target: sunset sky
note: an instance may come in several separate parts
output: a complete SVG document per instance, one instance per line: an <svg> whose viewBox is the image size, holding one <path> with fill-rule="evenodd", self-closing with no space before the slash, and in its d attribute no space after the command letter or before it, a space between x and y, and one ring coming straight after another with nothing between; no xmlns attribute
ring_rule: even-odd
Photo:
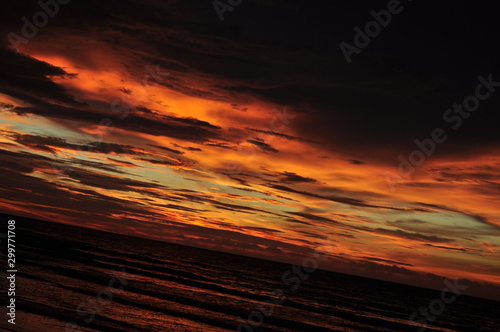
<svg viewBox="0 0 500 332"><path fill-rule="evenodd" d="M360 1L325 2L246 0L220 21L211 1L72 1L67 4L33 37L13 48L7 37L10 31L21 36L22 16L31 18L40 8L35 1L3 5L9 14L2 20L0 103L1 212L281 261L306 256L320 245L331 255L326 269L416 284L421 273L500 284L500 135L499 126L500 87L455 129L443 117L446 111L476 92L480 76L500 82L499 53L490 47L500 39L497 23L500 5L492 0L470 8L461 0L451 8L428 1L401 2L404 8L348 65L339 47L340 42L353 43L355 25L362 27L371 19L370 10L386 9L386 0L363 5ZM406 159L417 147L413 141L429 139L434 128L442 128L448 138L408 176L398 176L399 155Z"/></svg>

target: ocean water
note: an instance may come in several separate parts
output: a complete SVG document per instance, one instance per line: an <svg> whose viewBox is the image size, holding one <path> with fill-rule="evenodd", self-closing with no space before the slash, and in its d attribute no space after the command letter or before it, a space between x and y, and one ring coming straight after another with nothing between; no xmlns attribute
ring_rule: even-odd
<svg viewBox="0 0 500 332"><path fill-rule="evenodd" d="M441 292L432 290L318 270L311 274L294 292L282 280L282 275L290 265L143 239L45 222L17 218L17 250L16 325L8 324L4 310L0 327L6 331L92 331L235 331L263 301L269 300L274 290L281 290L286 298L285 302L273 306L271 316L261 315L262 325L251 328L255 331L418 331L421 327L410 324L409 316L420 307L439 297ZM426 331L500 331L498 302L461 295L433 322L427 326ZM3 278L1 303L8 302ZM0 259L6 261L5 250L1 250Z"/></svg>

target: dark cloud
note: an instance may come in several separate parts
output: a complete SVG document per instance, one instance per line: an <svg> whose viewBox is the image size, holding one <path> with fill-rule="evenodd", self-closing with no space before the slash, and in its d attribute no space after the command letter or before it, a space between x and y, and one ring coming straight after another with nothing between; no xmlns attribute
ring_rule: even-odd
<svg viewBox="0 0 500 332"><path fill-rule="evenodd" d="M496 229L500 229L500 225L493 222L487 218L487 217L476 214L465 214L470 217L474 220L484 225L486 225L492 228Z"/></svg>
<svg viewBox="0 0 500 332"><path fill-rule="evenodd" d="M143 158L138 159L152 164L165 166L170 167L177 167L186 165L186 164L182 162L177 160L167 159L161 159Z"/></svg>
<svg viewBox="0 0 500 332"><path fill-rule="evenodd" d="M170 115L163 115L158 111L154 111L144 107L138 107L139 110L148 115L153 115L158 118L164 120L168 122L174 122L181 123L186 125L209 128L210 129L220 129L220 127L211 124L205 121L200 120L193 118L182 118Z"/></svg>
<svg viewBox="0 0 500 332"><path fill-rule="evenodd" d="M321 216L314 215L309 213L295 212L288 212L288 213L293 215L302 217L308 220L315 221L327 222L329 223L338 224L338 222Z"/></svg>
<svg viewBox="0 0 500 332"><path fill-rule="evenodd" d="M292 172L284 172L279 174L281 175L280 181L284 182L285 183L317 183L317 180L316 180L312 178L304 177Z"/></svg>
<svg viewBox="0 0 500 332"><path fill-rule="evenodd" d="M210 197L205 194L201 193L191 192L193 193L179 193L179 195L183 197L188 201L204 203L209 203L219 209L236 212L252 214L258 213L262 213L270 215L278 216L282 217L281 215L268 211L252 207L235 204L226 203L218 201Z"/></svg>
<svg viewBox="0 0 500 332"><path fill-rule="evenodd" d="M310 223L300 220L293 218L288 218L286 219L288 222L302 224L312 226L314 226L314 224Z"/></svg>
<svg viewBox="0 0 500 332"><path fill-rule="evenodd" d="M52 163L56 161L56 160L50 158L35 154L27 152L16 152L0 149L0 156L2 161L0 164L0 168L5 170L17 172L22 173L29 173L33 172L36 168L45 167L49 168Z"/></svg>
<svg viewBox="0 0 500 332"><path fill-rule="evenodd" d="M365 257L367 256L359 258L364 259L371 261L387 263L392 264L406 266L414 266L411 264L406 263L390 260L385 259L370 257Z"/></svg>
<svg viewBox="0 0 500 332"><path fill-rule="evenodd" d="M274 148L270 145L264 142L257 140L248 140L246 141L258 147L262 150L275 153L279 152L278 150Z"/></svg>
<svg viewBox="0 0 500 332"><path fill-rule="evenodd" d="M220 202L219 201L211 200L211 203L217 208L226 210L230 211L248 213L253 213L258 212L271 215L279 216L281 215L268 211L264 210L246 206L239 205Z"/></svg>
<svg viewBox="0 0 500 332"><path fill-rule="evenodd" d="M453 239L446 238L433 235L429 235L413 232L408 232L400 230L401 229L395 230L386 229L380 228L375 229L368 230L376 234L392 236L405 239L420 241L424 242L439 243L446 243L453 242ZM367 230L369 229L364 229Z"/></svg>
<svg viewBox="0 0 500 332"><path fill-rule="evenodd" d="M91 144L78 144L70 143L66 140L61 138L46 136L41 136L26 134L17 134L17 133L10 136L18 143L29 147L33 149L52 153L56 153L55 148L61 148L73 150L106 154L119 154L138 155L142 155L145 153L129 145L125 145L96 141Z"/></svg>
<svg viewBox="0 0 500 332"><path fill-rule="evenodd" d="M184 152L177 150L162 146L161 146L150 144L150 146L160 149L176 154L184 154Z"/></svg>
<svg viewBox="0 0 500 332"><path fill-rule="evenodd" d="M253 227L247 226L249 227L243 227L243 229L246 229L253 230L269 234L282 233L280 230L271 229L259 227Z"/></svg>
<svg viewBox="0 0 500 332"><path fill-rule="evenodd" d="M139 188L147 188L166 189L168 188L157 183L141 181L122 177L115 177L106 175L99 173L89 171L82 169L71 169L70 175L72 179L73 179L84 185L111 190L126 191L135 191Z"/></svg>
<svg viewBox="0 0 500 332"><path fill-rule="evenodd" d="M279 137L284 138L290 140L306 142L310 142L310 141L305 139L288 135L272 131L268 130L262 130L258 129L250 128L247 127L246 129L251 131L265 134Z"/></svg>
<svg viewBox="0 0 500 332"><path fill-rule="evenodd" d="M210 146L219 148L235 150L235 147L228 144L229 143L224 143L208 142L210 143L205 143L206 146Z"/></svg>
<svg viewBox="0 0 500 332"><path fill-rule="evenodd" d="M202 151L202 149L193 147L188 146L190 147L179 146L181 145L179 145L174 143L173 145L177 147L179 147L185 150L192 151Z"/></svg>
<svg viewBox="0 0 500 332"><path fill-rule="evenodd" d="M468 250L464 248L458 248L445 246L441 246L430 244L423 244L426 246L447 250L463 252L468 252Z"/></svg>
<svg viewBox="0 0 500 332"><path fill-rule="evenodd" d="M38 115L46 117L74 121L88 125L98 125L107 118L111 126L118 126L122 129L134 132L138 132L158 136L165 136L193 142L203 142L218 137L220 128L209 124L205 122L194 119L170 117L148 117L131 114L124 119L117 118L114 114L103 114L95 111L89 108L86 109L67 107L51 104L34 98L24 99L32 103L36 103L37 107L15 107L12 112L22 115ZM16 96L23 99L23 96Z"/></svg>
<svg viewBox="0 0 500 332"><path fill-rule="evenodd" d="M71 159L68 163L69 163L75 167L79 167L92 168L97 169L103 171L111 172L119 174L126 174L126 172L122 171L117 168L117 165L109 164L93 161L84 160L73 158L75 159Z"/></svg>
<svg viewBox="0 0 500 332"><path fill-rule="evenodd" d="M326 240L328 237L325 235L303 230L297 230L296 232L306 235L309 237L313 237L311 238Z"/></svg>
<svg viewBox="0 0 500 332"><path fill-rule="evenodd" d="M68 74L62 69L23 55L12 50L6 49L6 45L0 44L0 69L2 72L2 80L0 80L0 92L10 95L29 102L34 101L42 96L46 99L60 102L67 105L77 106L82 104L69 95L63 87L53 82L49 77L68 77Z"/></svg>
<svg viewBox="0 0 500 332"><path fill-rule="evenodd" d="M133 163L126 161L119 160L112 158L108 158L110 157L106 158L113 163L123 166L130 167L136 167L137 165Z"/></svg>
<svg viewBox="0 0 500 332"><path fill-rule="evenodd" d="M387 222L388 225L395 226L395 227L402 226L407 226L422 225L427 224L427 222L417 219L409 219L405 220L398 220Z"/></svg>
<svg viewBox="0 0 500 332"><path fill-rule="evenodd" d="M168 204L160 206L170 209L178 210L187 212L191 212L196 213L202 212L205 210L201 210L192 208L179 205L173 204Z"/></svg>
<svg viewBox="0 0 500 332"><path fill-rule="evenodd" d="M441 205L425 203L417 202L416 205L418 205L434 209L437 209L445 211L454 212L460 212L460 211Z"/></svg>
<svg viewBox="0 0 500 332"><path fill-rule="evenodd" d="M288 197L283 196L274 194L270 192L265 192L257 190L252 188L242 187L228 186L231 188L236 189L241 191L250 192L255 192L263 195L270 196L283 199L286 200L295 202L299 202L296 200L292 199Z"/></svg>
<svg viewBox="0 0 500 332"><path fill-rule="evenodd" d="M395 210L406 210L401 208L372 205L364 201L358 199L345 197L333 196L323 196L316 194L308 192L296 190L285 186L279 185L268 185L268 187L278 190L288 192L294 193L316 198L335 202L354 206L363 207L367 207L384 209Z"/></svg>
<svg viewBox="0 0 500 332"><path fill-rule="evenodd" d="M440 210L450 212L461 214L468 217L481 224L488 226L488 228L491 228L500 229L500 225L497 224L493 222L486 217L478 214L472 214L456 209L441 205L422 203L417 203L415 204Z"/></svg>

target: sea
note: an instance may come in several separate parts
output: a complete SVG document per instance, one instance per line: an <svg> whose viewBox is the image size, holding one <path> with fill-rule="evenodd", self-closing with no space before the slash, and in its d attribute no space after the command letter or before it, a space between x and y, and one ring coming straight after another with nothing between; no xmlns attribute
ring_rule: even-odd
<svg viewBox="0 0 500 332"><path fill-rule="evenodd" d="M320 270L313 272L294 290L283 282L281 275L292 267L287 264L252 258L55 223L16 217L16 324L7 323L7 272L2 271L2 288L0 296L2 305L0 329L4 331L66 332L71 331L186 331L190 332L253 331L500 331L499 302L461 295L433 320L417 325L408 318L416 311L440 297L440 291ZM1 262L7 261L5 239L2 240Z"/></svg>

